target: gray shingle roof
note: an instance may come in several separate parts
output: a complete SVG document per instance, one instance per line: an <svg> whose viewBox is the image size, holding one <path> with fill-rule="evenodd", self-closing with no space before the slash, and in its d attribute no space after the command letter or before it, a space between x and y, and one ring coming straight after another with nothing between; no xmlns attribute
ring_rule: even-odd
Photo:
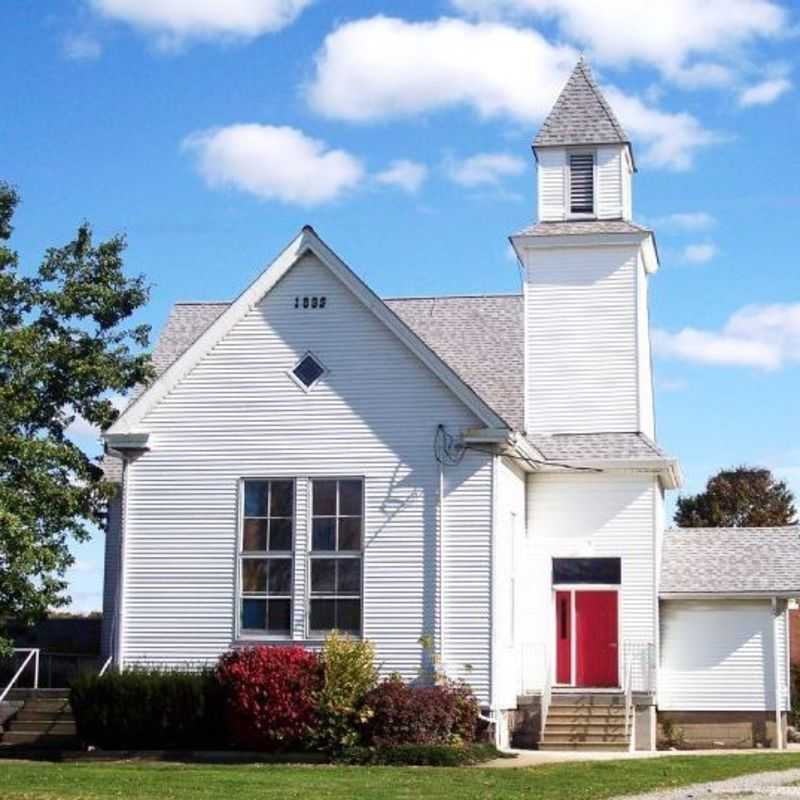
<svg viewBox="0 0 800 800"><path fill-rule="evenodd" d="M678 528L665 531L662 553L660 592L672 594L766 594L775 593L800 595L800 526L764 528Z"/></svg>
<svg viewBox="0 0 800 800"><path fill-rule="evenodd" d="M392 298L384 302L487 403L514 428L521 429L523 424L523 301L520 295L493 295L489 296L459 296L424 298Z"/></svg>
<svg viewBox="0 0 800 800"><path fill-rule="evenodd" d="M535 223L520 231L515 235L537 236L560 235L602 234L653 233L649 229L635 223L622 220L583 220L581 221L557 222L541 222Z"/></svg>
<svg viewBox="0 0 800 800"><path fill-rule="evenodd" d="M629 139L601 92L594 79L588 64L581 58L575 68L534 140L534 147L621 143L629 143Z"/></svg>
<svg viewBox="0 0 800 800"><path fill-rule="evenodd" d="M524 411L523 300L520 295L485 295L385 299L386 305L438 355L492 408L515 430L524 430ZM527 438L545 459L559 462L592 459L614 460L664 457L663 452L648 438L638 433L532 435ZM154 350L153 360L158 375L162 374L217 318L230 304L222 302L210 303L178 303L172 309ZM102 460L107 479L119 481L122 476L118 460L108 455Z"/></svg>
<svg viewBox="0 0 800 800"><path fill-rule="evenodd" d="M528 434L526 438L548 461L563 462L591 460L625 460L667 458L666 454L648 437L641 433L615 432L607 433L556 434Z"/></svg>

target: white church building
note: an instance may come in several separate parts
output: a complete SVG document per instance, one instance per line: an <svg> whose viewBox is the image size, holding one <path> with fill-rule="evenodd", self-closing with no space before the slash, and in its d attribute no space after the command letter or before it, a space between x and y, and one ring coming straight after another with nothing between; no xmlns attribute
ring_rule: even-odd
<svg viewBox="0 0 800 800"><path fill-rule="evenodd" d="M472 685L500 743L559 748L652 748L658 736L687 743L782 746L789 698L787 599L800 595L800 530L665 530L665 493L681 487L681 467L656 442L648 311L649 282L660 266L654 233L633 221L634 149L583 61L579 62L533 143L538 181L538 222L510 237L524 275L523 294L380 299L309 226L231 303L180 303L173 308L153 355L159 377L132 402L105 436L107 476L121 485L108 518L103 645L118 667L146 664L195 665L212 663L229 648L272 643L315 647L334 628L374 642L382 671L421 680L434 660L447 675Z"/></svg>

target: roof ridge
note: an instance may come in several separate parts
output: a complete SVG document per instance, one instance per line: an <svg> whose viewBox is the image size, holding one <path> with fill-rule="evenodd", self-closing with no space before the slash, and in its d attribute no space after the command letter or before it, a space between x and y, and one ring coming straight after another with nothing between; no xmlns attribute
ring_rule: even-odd
<svg viewBox="0 0 800 800"><path fill-rule="evenodd" d="M631 149L630 139L596 81L587 61L581 59L574 67L551 109L545 118L533 142L534 149L541 147L566 147L576 145L622 144Z"/></svg>
<svg viewBox="0 0 800 800"><path fill-rule="evenodd" d="M578 66L587 82L594 95L604 110L610 122L622 139L627 142L629 141L628 136L601 91L587 62L581 57L579 61Z"/></svg>
<svg viewBox="0 0 800 800"><path fill-rule="evenodd" d="M504 297L513 298L521 298L524 296L520 293L508 292L498 292L496 293L459 294L445 295L400 296L390 296L381 298L384 302L389 301L431 300L448 299L480 299Z"/></svg>

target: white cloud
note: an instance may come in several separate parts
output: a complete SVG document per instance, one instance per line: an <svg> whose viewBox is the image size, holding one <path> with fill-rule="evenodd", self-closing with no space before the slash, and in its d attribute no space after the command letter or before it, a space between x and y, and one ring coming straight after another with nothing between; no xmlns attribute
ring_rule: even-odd
<svg viewBox="0 0 800 800"><path fill-rule="evenodd" d="M428 168L423 164L405 159L399 159L390 163L389 167L375 175L376 181L383 184L397 187L411 194L416 193L428 176Z"/></svg>
<svg viewBox="0 0 800 800"><path fill-rule="evenodd" d="M588 2L584 0L451 0L451 5L464 13L483 18L532 18L543 21L555 20L562 37L585 48L596 63L623 66L635 61L652 65L668 78L687 86L707 86L724 84L732 79L731 69L707 57L735 62L743 46L765 37L778 37L785 31L789 15L778 3L766 0L672 0L647 4L645 14L640 0L612 0L608 2Z"/></svg>
<svg viewBox="0 0 800 800"><path fill-rule="evenodd" d="M686 328L675 333L659 330L653 331L653 345L656 355L702 364L748 366L768 370L776 370L790 363L800 363L800 303L778 303L769 305L754 305L746 306L734 313L719 331L714 331Z"/></svg>
<svg viewBox="0 0 800 800"><path fill-rule="evenodd" d="M719 249L713 243L707 242L687 245L682 252L682 259L690 263L697 264L709 263L716 255Z"/></svg>
<svg viewBox="0 0 800 800"><path fill-rule="evenodd" d="M652 225L657 228L693 232L708 230L716 224L715 218L707 212L700 211L698 212L678 212L659 217L651 221Z"/></svg>
<svg viewBox="0 0 800 800"><path fill-rule="evenodd" d="M474 24L452 18L420 23L379 16L343 24L328 35L316 57L316 74L308 89L308 99L313 108L326 116L360 122L421 113L446 107L470 106L484 118L505 114L527 120L539 118L549 109L578 57L577 51L570 47L550 45L539 33L493 24Z"/></svg>
<svg viewBox="0 0 800 800"><path fill-rule="evenodd" d="M472 108L481 118L508 117L531 126L541 121L551 108L577 60L579 52L570 46L551 44L536 31L488 22L472 22L445 18L427 22L409 22L401 19L379 16L343 24L328 35L316 57L315 73L306 91L311 108L328 117L355 122L368 122L458 107ZM687 113L670 113L650 106L609 86L605 92L626 127L644 147L640 162L670 169L688 169L696 149L721 140Z"/></svg>
<svg viewBox="0 0 800 800"><path fill-rule="evenodd" d="M314 0L89 0L95 10L104 16L128 23L138 28L158 35L160 45L173 45L188 39L250 39L282 29L293 22L296 18Z"/></svg>
<svg viewBox="0 0 800 800"><path fill-rule="evenodd" d="M642 164L679 171L686 170L692 166L694 155L698 149L723 141L723 137L704 128L696 118L686 112L667 112L647 106L639 98L627 95L614 87L607 87L603 90L609 102L625 128L634 138L640 140L645 146L639 160Z"/></svg>
<svg viewBox="0 0 800 800"><path fill-rule="evenodd" d="M786 78L772 78L764 81L744 89L739 95L738 102L741 107L749 107L757 105L767 105L772 103L792 88L792 84L790 80Z"/></svg>
<svg viewBox="0 0 800 800"><path fill-rule="evenodd" d="M62 45L64 55L67 59L79 61L89 61L98 59L102 54L102 46L97 40L87 34L69 34L64 37Z"/></svg>
<svg viewBox="0 0 800 800"><path fill-rule="evenodd" d="M290 127L253 124L235 124L230 126L197 132L186 137L182 147L196 156L198 170L210 187L229 186L265 199L308 207L319 205L333 200L360 184L365 174L362 162L350 153L339 149L330 149L322 141L308 137L301 131Z"/></svg>
<svg viewBox="0 0 800 800"><path fill-rule="evenodd" d="M448 177L457 184L471 188L482 186L497 186L503 178L521 174L527 167L526 162L519 158L503 153L480 153L460 161L450 160L446 162L445 167Z"/></svg>

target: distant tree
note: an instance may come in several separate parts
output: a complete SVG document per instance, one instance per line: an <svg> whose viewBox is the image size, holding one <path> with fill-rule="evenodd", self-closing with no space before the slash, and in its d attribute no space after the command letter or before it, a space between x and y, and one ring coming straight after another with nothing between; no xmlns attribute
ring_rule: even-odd
<svg viewBox="0 0 800 800"><path fill-rule="evenodd" d="M708 480L705 491L692 496L679 497L674 520L677 525L683 527L717 527L782 526L796 523L796 511L793 494L784 481L777 481L769 469L743 466L733 469L722 470Z"/></svg>
<svg viewBox="0 0 800 800"><path fill-rule="evenodd" d="M17 253L8 247L18 195L10 186L0 181L0 620L34 621L50 609L68 604L64 574L73 561L69 550L71 542L89 539L92 525L100 522L114 487L103 480L102 470L65 434L77 415L103 430L119 415L110 397L150 379L149 357L141 351L148 345L148 326L125 328L126 321L149 297L143 277L127 278L123 271L124 238L118 236L94 245L89 225L81 225L74 240L62 247L49 249L37 270L20 274ZM0 628L0 650L10 645Z"/></svg>

